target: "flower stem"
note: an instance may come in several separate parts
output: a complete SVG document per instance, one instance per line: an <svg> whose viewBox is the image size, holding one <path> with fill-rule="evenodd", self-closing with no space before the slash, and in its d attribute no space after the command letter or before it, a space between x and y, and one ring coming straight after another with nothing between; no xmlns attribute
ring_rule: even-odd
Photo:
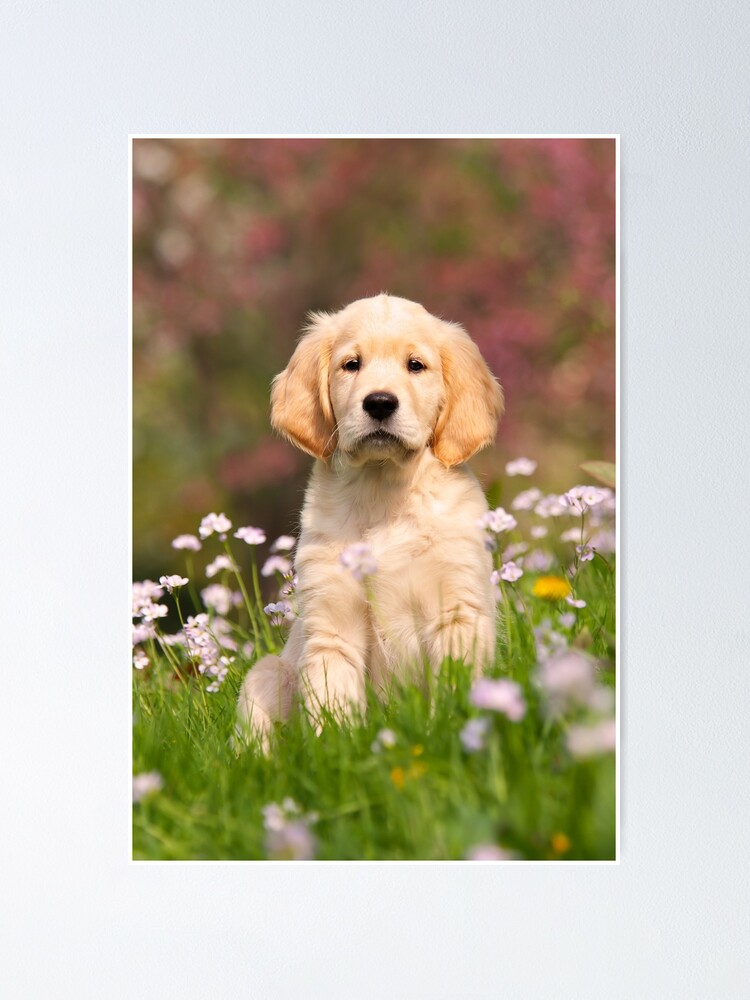
<svg viewBox="0 0 750 1000"><path fill-rule="evenodd" d="M257 564L254 553L252 554L251 569L254 592L258 608L263 608L263 602L260 587ZM263 615L262 620L267 641L269 648L273 648L274 642L271 628L266 616Z"/></svg>
<svg viewBox="0 0 750 1000"><path fill-rule="evenodd" d="M237 563L235 561L229 543L225 540L223 544L226 552L234 569L234 573L241 591L252 629L256 653L260 652L259 646L260 632L255 612L252 605L242 576Z"/></svg>

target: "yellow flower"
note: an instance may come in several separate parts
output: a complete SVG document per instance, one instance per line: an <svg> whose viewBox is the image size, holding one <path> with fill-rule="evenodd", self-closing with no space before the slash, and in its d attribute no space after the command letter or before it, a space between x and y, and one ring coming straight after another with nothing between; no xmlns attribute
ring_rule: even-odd
<svg viewBox="0 0 750 1000"><path fill-rule="evenodd" d="M564 854L571 848L571 842L569 838L565 833L557 832L551 837L551 845L555 854Z"/></svg>
<svg viewBox="0 0 750 1000"><path fill-rule="evenodd" d="M411 747L411 754L416 757L422 755L424 751L424 747L420 744L417 744Z"/></svg>
<svg viewBox="0 0 750 1000"><path fill-rule="evenodd" d="M428 770L427 765L420 761L417 761L411 765L408 771L408 777L411 779L416 779L422 776Z"/></svg>
<svg viewBox="0 0 750 1000"><path fill-rule="evenodd" d="M552 601L562 600L573 592L568 581L561 577L553 576L542 576L537 579L532 588L532 594L537 597Z"/></svg>
<svg viewBox="0 0 750 1000"><path fill-rule="evenodd" d="M399 767L395 767L391 770L390 775L391 779L395 787L399 790L403 789L405 782L405 774L403 768Z"/></svg>

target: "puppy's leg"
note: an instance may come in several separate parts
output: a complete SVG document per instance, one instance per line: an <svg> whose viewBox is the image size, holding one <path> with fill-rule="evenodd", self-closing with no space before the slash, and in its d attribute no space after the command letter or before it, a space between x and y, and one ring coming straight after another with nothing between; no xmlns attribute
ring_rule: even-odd
<svg viewBox="0 0 750 1000"><path fill-rule="evenodd" d="M347 575L337 563L326 567L323 574L319 564L316 570L314 589L298 591L305 634L304 648L299 663L299 682L301 698L311 718L319 728L323 720L321 709L327 709L336 714L350 715L353 707L364 713L366 701L365 680L368 633L364 589Z"/></svg>
<svg viewBox="0 0 750 1000"><path fill-rule="evenodd" d="M296 663L301 645L301 623L295 622L283 653L279 656L269 654L257 662L247 674L240 689L238 700L236 733L240 740L256 739L265 753L269 748L269 736L275 722L285 722L289 715L297 687Z"/></svg>
<svg viewBox="0 0 750 1000"><path fill-rule="evenodd" d="M458 565L453 571L438 575L433 586L425 596L428 602L423 639L427 654L434 671L438 670L446 657L462 660L473 668L473 676L479 676L494 658L496 605L490 586L490 572L480 575L472 564L462 566Z"/></svg>
<svg viewBox="0 0 750 1000"><path fill-rule="evenodd" d="M425 643L430 661L434 669L438 670L445 658L449 657L455 660L463 660L472 666L474 676L478 676L492 660L494 652L495 630L494 617L490 618L487 614L463 601L457 601L443 608L426 630Z"/></svg>
<svg viewBox="0 0 750 1000"><path fill-rule="evenodd" d="M293 670L279 656L267 655L255 664L245 678L239 691L237 714L237 734L240 739L256 739L265 753L269 748L269 736L275 722L284 722L289 716L296 686L296 678Z"/></svg>

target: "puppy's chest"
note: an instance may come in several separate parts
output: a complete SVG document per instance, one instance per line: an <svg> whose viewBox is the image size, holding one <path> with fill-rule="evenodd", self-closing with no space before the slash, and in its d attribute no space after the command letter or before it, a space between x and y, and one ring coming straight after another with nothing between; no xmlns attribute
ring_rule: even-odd
<svg viewBox="0 0 750 1000"><path fill-rule="evenodd" d="M431 550L439 541L443 530L449 522L451 513L447 503L428 493L416 493L394 502L366 503L354 507L346 523L346 533L348 543L363 542L368 545L382 569L391 572L398 572L406 568L415 559ZM335 537L342 538L342 525L340 521L337 526L331 525Z"/></svg>

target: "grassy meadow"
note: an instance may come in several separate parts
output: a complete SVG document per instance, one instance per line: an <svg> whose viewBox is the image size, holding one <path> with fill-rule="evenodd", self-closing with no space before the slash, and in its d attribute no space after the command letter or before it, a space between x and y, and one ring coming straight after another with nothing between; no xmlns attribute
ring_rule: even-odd
<svg viewBox="0 0 750 1000"><path fill-rule="evenodd" d="M603 463L586 466L589 476L609 485L575 487L562 495L546 495L527 483L534 464L520 460L507 466L508 475L489 490L490 511L483 526L494 553L498 622L495 666L474 684L464 663L448 662L426 688L402 687L382 702L370 691L366 717L347 722L330 717L318 736L301 709L274 733L269 755L235 735L236 699L241 679L261 654L282 649L287 626L295 614L292 538L282 537L269 546L262 529L234 526L224 514L206 515L197 534L174 539L174 561L159 582L141 581L133 587L133 857L137 860L450 860L483 861L613 860L616 840L614 470ZM260 579L276 578L278 599L264 605Z"/></svg>

